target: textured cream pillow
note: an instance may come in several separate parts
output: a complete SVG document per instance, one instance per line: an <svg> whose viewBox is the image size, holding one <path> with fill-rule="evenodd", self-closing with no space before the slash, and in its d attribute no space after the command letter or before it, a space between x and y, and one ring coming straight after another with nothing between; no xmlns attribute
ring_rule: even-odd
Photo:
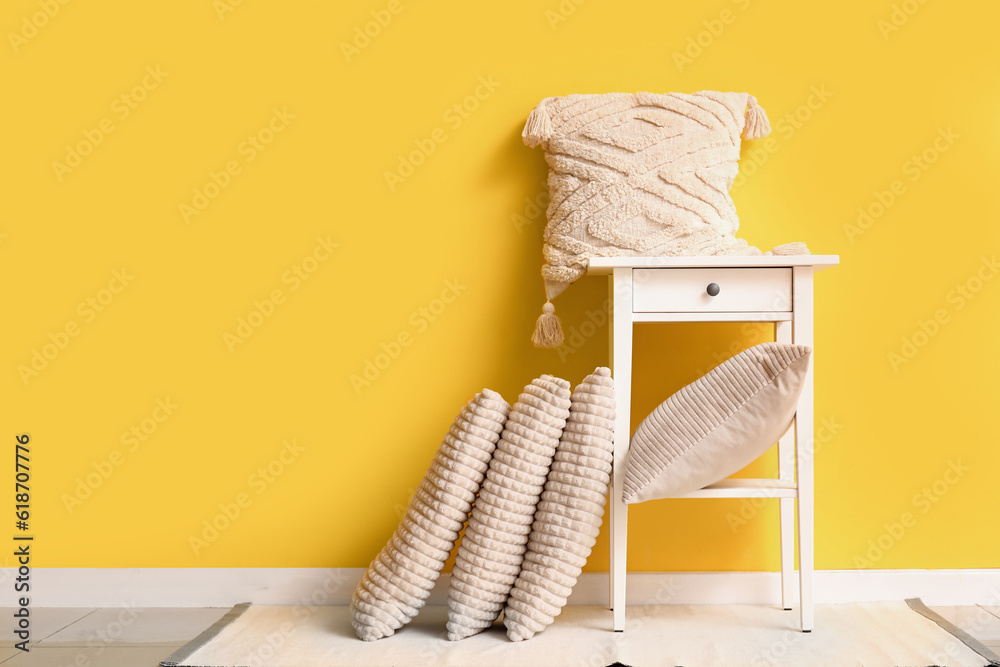
<svg viewBox="0 0 1000 667"><path fill-rule="evenodd" d="M435 458L411 501L407 512L388 543L369 566L354 594L351 605L354 629L361 640L372 641L391 635L415 616L423 605L440 573L468 516L498 441L510 408L498 393L485 388L463 408L448 432Z"/></svg>
<svg viewBox="0 0 1000 667"><path fill-rule="evenodd" d="M719 481L738 471L766 452L787 429L794 415L811 355L810 347L766 342L745 350L671 396L645 418L632 437L627 460L623 498L628 503L675 496L699 489Z"/></svg>
<svg viewBox="0 0 1000 667"><path fill-rule="evenodd" d="M548 301L585 273L592 256L658 256L761 255L760 250L735 237L739 222L729 191L738 172L741 138L756 139L771 132L765 112L749 94L704 91L693 94L616 93L546 98L530 114L522 136L527 146L543 146L549 166L550 201L544 238L542 274ZM546 303L536 331L535 345L554 348L562 342L562 334L551 303ZM803 243L775 247L774 254L809 254Z"/></svg>
<svg viewBox="0 0 1000 667"><path fill-rule="evenodd" d="M613 381L608 368L598 368L573 390L570 414L558 446L533 522L522 567L504 610L504 621L509 639L515 641L528 639L548 626L561 612L594 545L601 526L612 467L615 408Z"/></svg>
<svg viewBox="0 0 1000 667"><path fill-rule="evenodd" d="M543 374L526 387L511 410L462 540L450 580L448 635L449 640L459 640L478 633L490 626L499 616L521 568L533 517L557 446L569 415L570 401L569 382Z"/></svg>

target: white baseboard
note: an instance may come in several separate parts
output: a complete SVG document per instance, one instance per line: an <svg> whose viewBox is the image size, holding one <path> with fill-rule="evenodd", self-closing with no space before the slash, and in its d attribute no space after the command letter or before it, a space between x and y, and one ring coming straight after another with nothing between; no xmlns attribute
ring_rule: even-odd
<svg viewBox="0 0 1000 667"><path fill-rule="evenodd" d="M111 607L125 605L141 607L229 606L246 601L261 604L348 604L364 569L360 568L316 569L300 568L138 568L134 569L32 568L30 600L35 607ZM814 593L816 603L834 603L897 600L919 596L929 605L1000 604L1000 569L968 570L824 570L815 572ZM626 596L629 604L780 604L779 573L770 572L684 572L680 573L629 573ZM568 603L582 605L608 606L608 573L583 573ZM0 568L0 590L8 591L5 599L12 599L16 569ZM446 604L448 575L441 575L428 604Z"/></svg>

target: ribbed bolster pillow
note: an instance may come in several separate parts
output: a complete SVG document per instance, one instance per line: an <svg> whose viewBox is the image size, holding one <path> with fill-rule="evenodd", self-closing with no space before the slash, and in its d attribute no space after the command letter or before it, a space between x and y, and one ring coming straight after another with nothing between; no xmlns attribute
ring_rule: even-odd
<svg viewBox="0 0 1000 667"><path fill-rule="evenodd" d="M526 386L511 410L459 549L449 594L448 639L459 640L475 634L490 626L499 616L519 571L528 542L528 530L571 407L569 382L544 374Z"/></svg>
<svg viewBox="0 0 1000 667"><path fill-rule="evenodd" d="M391 635L415 616L424 604L451 551L479 490L511 407L497 393L485 388L463 408L452 425L394 534L369 566L354 594L351 605L353 626L360 639L372 641Z"/></svg>
<svg viewBox="0 0 1000 667"><path fill-rule="evenodd" d="M608 368L598 368L573 390L570 414L558 446L532 526L525 559L504 611L504 621L509 639L515 641L529 639L553 622L565 604L590 553L601 525L612 465L615 410L613 382Z"/></svg>

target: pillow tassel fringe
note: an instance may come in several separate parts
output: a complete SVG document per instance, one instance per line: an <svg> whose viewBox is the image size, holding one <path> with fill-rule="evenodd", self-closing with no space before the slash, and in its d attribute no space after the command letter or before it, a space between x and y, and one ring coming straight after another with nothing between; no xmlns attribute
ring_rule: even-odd
<svg viewBox="0 0 1000 667"><path fill-rule="evenodd" d="M743 137L750 140L762 138L768 135L771 131L769 120L764 109L758 105L756 98L752 95L748 97L748 106L745 117L745 124Z"/></svg>
<svg viewBox="0 0 1000 667"><path fill-rule="evenodd" d="M538 318L532 340L535 346L541 348L555 348L561 345L564 339L564 335L559 317L555 313L554 305L549 301L544 304L543 309L543 313Z"/></svg>
<svg viewBox="0 0 1000 667"><path fill-rule="evenodd" d="M531 147L534 147L547 142L552 132L551 120L548 113L541 103L530 113L522 133L522 138L525 144Z"/></svg>

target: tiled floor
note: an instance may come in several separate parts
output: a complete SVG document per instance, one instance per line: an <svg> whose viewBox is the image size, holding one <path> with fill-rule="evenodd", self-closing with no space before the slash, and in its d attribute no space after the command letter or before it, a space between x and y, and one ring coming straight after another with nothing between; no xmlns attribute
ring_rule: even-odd
<svg viewBox="0 0 1000 667"><path fill-rule="evenodd" d="M0 662L7 666L54 667L153 667L211 625L227 612L229 608L147 608L118 607L97 609L77 608L40 608L32 610L30 653L25 653L13 647L16 641L6 633L0 643ZM1000 654L1000 607L932 607L935 611L965 630L995 651ZM12 609L0 608L1 617L11 618Z"/></svg>
<svg viewBox="0 0 1000 667"><path fill-rule="evenodd" d="M78 608L32 608L30 652L25 653L14 647L16 640L5 630L0 646L0 660L4 665L31 667L152 667L210 626L227 612L229 608L152 608L115 607L98 609ZM10 619L13 609L0 609L0 615Z"/></svg>
<svg viewBox="0 0 1000 667"><path fill-rule="evenodd" d="M996 653L1000 654L1000 606L962 606L960 607L932 607L932 609L949 621L961 628L990 648Z"/></svg>

